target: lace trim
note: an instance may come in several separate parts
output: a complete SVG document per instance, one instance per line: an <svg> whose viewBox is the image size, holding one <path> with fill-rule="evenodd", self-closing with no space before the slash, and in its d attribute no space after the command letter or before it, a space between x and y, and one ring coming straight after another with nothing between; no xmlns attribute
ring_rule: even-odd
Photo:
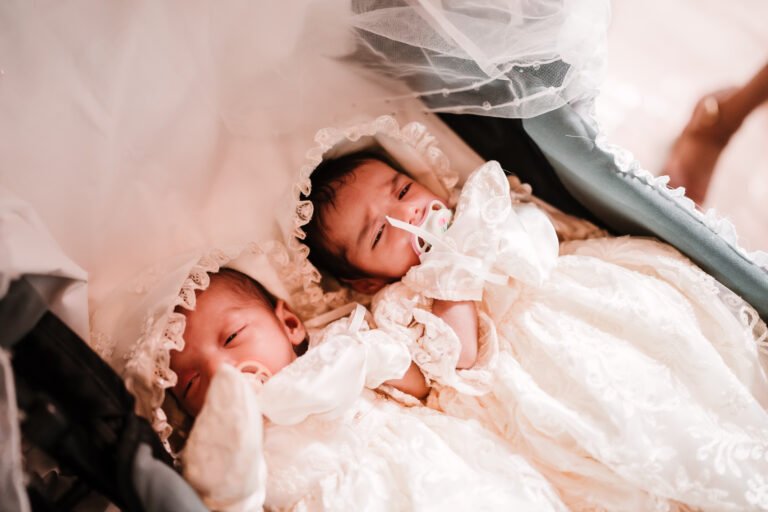
<svg viewBox="0 0 768 512"><path fill-rule="evenodd" d="M744 329L752 334L755 344L764 357L768 357L768 326L760 317L756 310L742 298L708 274L700 271L703 276L701 280L703 288L708 288L712 294L720 298L722 303L728 308L733 316L737 318Z"/></svg>
<svg viewBox="0 0 768 512"><path fill-rule="evenodd" d="M669 177L665 175L655 176L649 171L643 168L631 152L619 146L607 142L607 138L603 133L599 133L595 140L597 147L613 155L615 163L621 173L635 177L645 184L653 188L663 196L673 202L711 230L721 238L735 251L747 260L768 271L768 252L758 251L749 252L739 245L736 229L732 222L728 219L719 215L715 208L710 208L705 212L697 209L695 203L685 195L685 187L680 187L673 189L668 187Z"/></svg>
<svg viewBox="0 0 768 512"><path fill-rule="evenodd" d="M293 189L293 194L297 201L292 222L292 231L287 238L286 244L295 256L297 272L302 282L301 291L292 297L297 313L306 318L311 318L325 311L355 300L360 301L365 299L354 296L354 292L343 288L337 291L325 292L321 286L321 274L309 261L309 248L300 241L307 237L303 227L310 222L313 212L313 206L310 200L301 200L301 195L308 196L311 192L311 174L323 160L325 153L342 143L347 141L354 142L363 137L382 135L413 148L429 167L429 169L450 194L454 195L459 179L458 174L451 169L449 160L439 148L435 138L422 123L414 122L408 123L401 128L397 120L391 116L381 116L372 121L343 128L330 127L319 130L314 137L317 145L306 153L307 163L300 169L299 178Z"/></svg>
<svg viewBox="0 0 768 512"><path fill-rule="evenodd" d="M171 449L169 439L174 429L163 408L166 391L177 383L177 376L170 368L170 350L184 350L185 343L183 336L186 320L185 316L175 310L178 306L190 311L195 310L196 300L196 292L206 290L210 283L209 274L218 272L220 268L241 255L265 255L276 270L279 276L287 286L295 285L296 277L287 248L279 242L268 242L261 244L252 243L241 252L227 252L220 250L213 250L201 258L191 269L175 299L168 307L168 313L154 321L147 319L137 342L124 357L125 362L124 379L126 387L136 398L139 413L148 418L167 450L176 458L177 454Z"/></svg>
<svg viewBox="0 0 768 512"><path fill-rule="evenodd" d="M621 173L633 176L652 188L687 212L721 238L736 252L744 258L768 272L768 252L758 250L750 252L740 246L735 226L729 219L720 216L714 207L704 212L697 208L693 200L685 196L685 187L680 187L673 189L668 186L669 177L665 175L657 176L643 168L631 152L619 146L607 142L607 138L603 133L599 133L595 140L597 146L613 155L616 165ZM726 305L739 320L744 327L752 331L758 350L768 358L768 328L754 309L736 294L707 274L716 289L715 293L721 297Z"/></svg>

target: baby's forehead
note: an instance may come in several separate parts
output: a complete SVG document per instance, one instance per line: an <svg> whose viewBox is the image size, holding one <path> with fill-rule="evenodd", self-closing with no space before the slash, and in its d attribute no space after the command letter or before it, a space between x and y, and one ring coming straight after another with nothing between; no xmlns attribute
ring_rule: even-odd
<svg viewBox="0 0 768 512"><path fill-rule="evenodd" d="M197 293L196 308L192 313L201 311L206 312L216 312L226 309L264 306L268 305L268 299L264 297L256 285L248 282L246 276L241 277L224 272L209 274L209 284L207 288Z"/></svg>
<svg viewBox="0 0 768 512"><path fill-rule="evenodd" d="M336 194L351 194L360 193L360 191L375 191L390 184L402 174L387 164L383 162L375 160L367 160L359 165L348 175L336 183Z"/></svg>
<svg viewBox="0 0 768 512"><path fill-rule="evenodd" d="M366 173L370 176L382 177L391 176L392 173L401 174L398 170L382 160L371 159L363 161L359 166L357 166L354 171L356 173Z"/></svg>

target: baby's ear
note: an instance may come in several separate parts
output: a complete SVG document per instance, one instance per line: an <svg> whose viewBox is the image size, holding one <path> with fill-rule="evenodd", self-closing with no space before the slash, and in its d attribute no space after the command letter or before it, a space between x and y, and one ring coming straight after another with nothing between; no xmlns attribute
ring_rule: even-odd
<svg viewBox="0 0 768 512"><path fill-rule="evenodd" d="M290 342L294 345L298 345L304 341L306 337L306 329L298 316L294 314L288 305L282 300L278 298L275 308L275 314L282 326Z"/></svg>
<svg viewBox="0 0 768 512"><path fill-rule="evenodd" d="M355 291L369 295L373 295L385 286L388 282L385 278L367 277L366 278L346 279L341 279L342 283L350 287Z"/></svg>

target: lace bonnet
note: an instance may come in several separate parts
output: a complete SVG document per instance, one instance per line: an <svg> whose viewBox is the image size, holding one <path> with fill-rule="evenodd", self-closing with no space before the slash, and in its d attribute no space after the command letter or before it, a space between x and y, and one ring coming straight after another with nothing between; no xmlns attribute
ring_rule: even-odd
<svg viewBox="0 0 768 512"><path fill-rule="evenodd" d="M291 291L302 285L286 247L282 243L272 241L258 244L254 243L237 250L211 250L202 254L184 255L166 263L150 268L139 277L115 292L95 310L91 320L92 332L91 337L94 348L124 379L127 389L135 396L137 413L149 419L166 447L171 452L168 440L174 428L167 413L178 414L174 403L166 402L166 390L176 385L177 377L170 367L170 351L184 349L185 316L174 309L181 307L191 311L195 308L196 292L204 290L209 286L209 274L217 272L221 267L233 268L246 274L258 281L274 296L290 301Z"/></svg>
<svg viewBox="0 0 768 512"><path fill-rule="evenodd" d="M452 148L440 148L436 137L422 122L412 121L401 126L394 116L386 115L372 120L346 126L320 129L315 136L315 146L306 153L307 163L301 167L291 202L295 206L290 216L291 222L285 229L286 243L297 263L304 281L302 290L293 297L298 311L305 318L312 318L323 312L358 298L353 292L342 287L332 279L322 275L308 260L309 248L301 242L306 236L303 228L311 219L314 210L311 201L300 199L311 192L311 175L324 159L333 158L368 149L377 149L384 152L414 179L445 199L449 206L454 206L462 177L481 164L482 160L454 134L430 116L425 117L434 121L430 126L444 141L449 140Z"/></svg>

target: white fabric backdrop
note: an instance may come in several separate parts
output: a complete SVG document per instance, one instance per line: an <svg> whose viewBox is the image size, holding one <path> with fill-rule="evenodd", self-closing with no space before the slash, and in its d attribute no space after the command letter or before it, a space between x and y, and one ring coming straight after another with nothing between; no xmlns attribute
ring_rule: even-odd
<svg viewBox="0 0 768 512"><path fill-rule="evenodd" d="M117 284L170 255L208 245L226 245L271 234L273 214L279 209L317 128L397 111L400 122L423 117L423 107L403 88L375 75L361 73L339 58L353 50L349 0L233 0L221 1L139 0L127 3L92 0L50 1L4 0L0 5L0 179L5 187L31 203L67 254L90 273L90 302L99 302ZM512 17L515 38L525 40L526 29L541 42L549 39L541 33L544 25L553 42L547 57L556 59L558 44L580 39L554 3L545 25ZM449 1L443 13L432 0L409 0L407 4L430 11L430 20L455 21L447 16L458 7ZM512 55L484 47L484 62L534 62L518 47ZM524 12L519 0L485 0L477 11ZM603 0L567 0L567 12ZM606 20L599 18L597 25L575 24L590 34ZM563 47L573 56L573 44ZM490 20L470 17L472 23Z"/></svg>

